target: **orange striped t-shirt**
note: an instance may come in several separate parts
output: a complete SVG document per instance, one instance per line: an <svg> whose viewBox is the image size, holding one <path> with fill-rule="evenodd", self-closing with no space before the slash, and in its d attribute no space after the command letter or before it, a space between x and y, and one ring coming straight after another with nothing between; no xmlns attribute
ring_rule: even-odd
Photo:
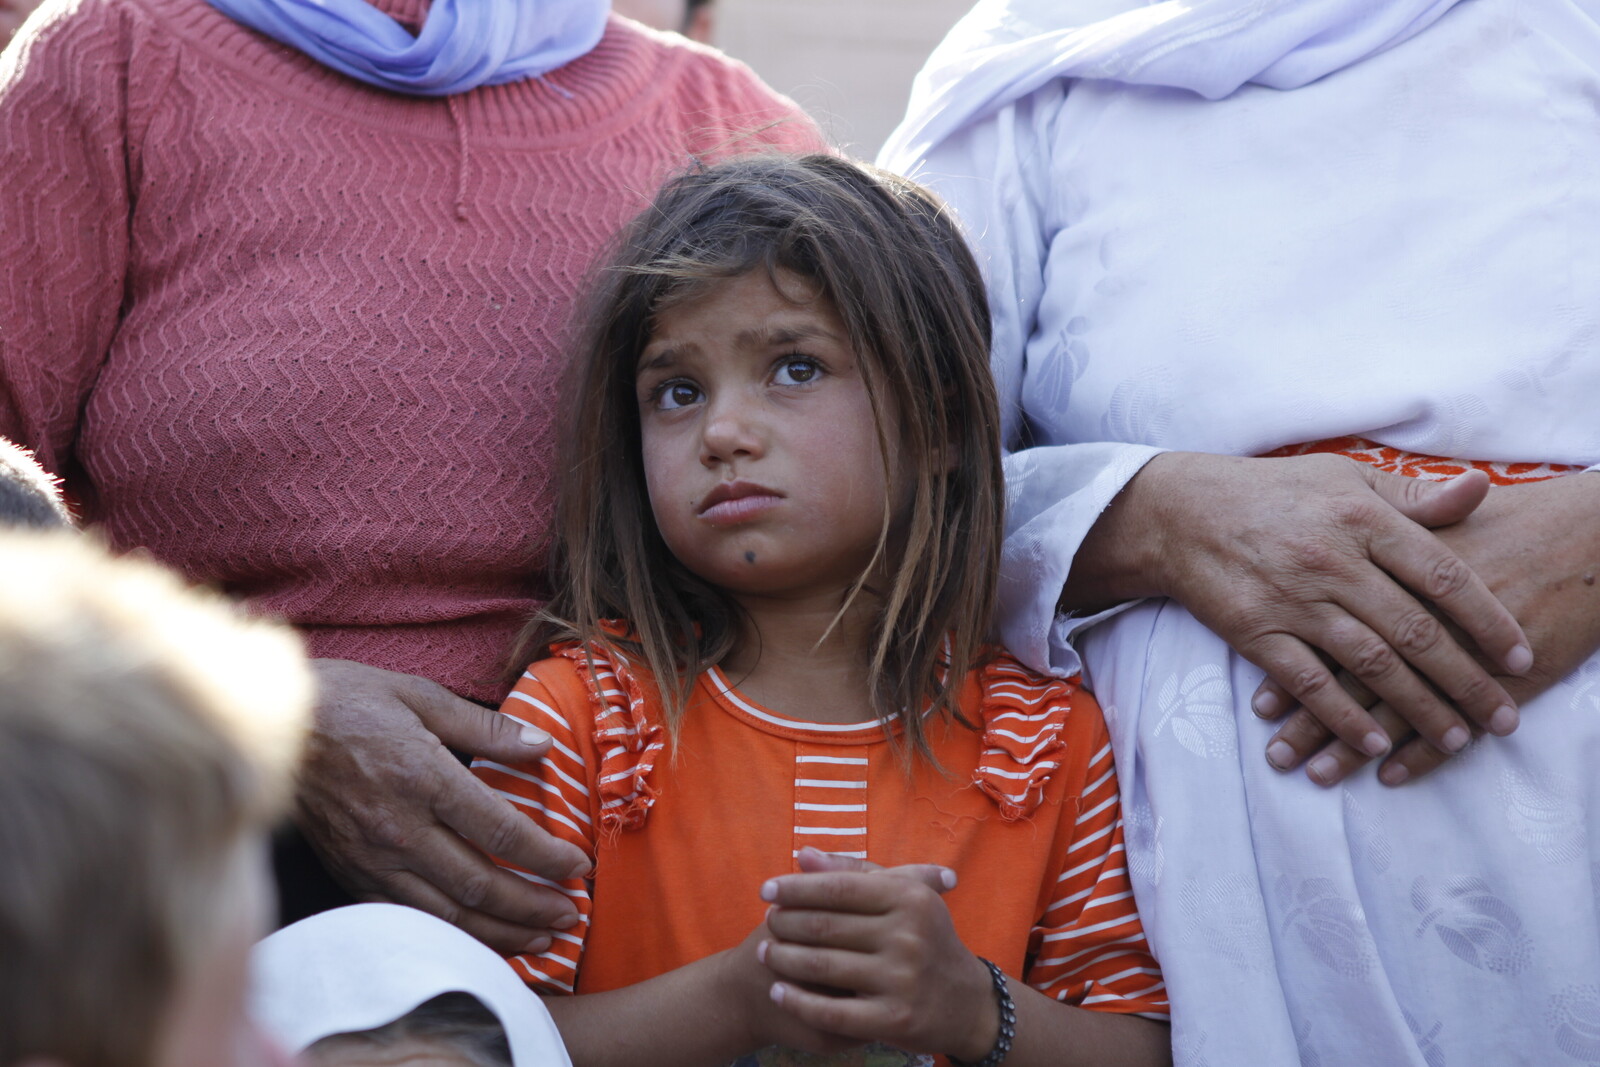
<svg viewBox="0 0 1600 1067"><path fill-rule="evenodd" d="M501 711L553 735L555 745L540 763L511 767L479 760L476 773L548 831L583 848L596 863L592 878L558 885L577 902L581 921L544 953L513 957L513 966L540 992L555 994L599 992L639 982L740 943L762 920L766 907L757 894L764 879L796 870L794 857L804 845L864 857L884 866L933 862L956 870L960 883L944 897L966 947L1056 999L1095 1010L1166 1016L1165 988L1145 940L1128 881L1115 771L1100 708L1073 682L1041 678L1003 654L965 680L959 704L976 729L930 721L927 733L943 773L919 759L909 777L879 725L799 722L753 703L714 668L698 678L684 717L675 759L665 753L667 738L654 688L641 669L597 651L592 676L582 649L572 647L528 668Z"/></svg>

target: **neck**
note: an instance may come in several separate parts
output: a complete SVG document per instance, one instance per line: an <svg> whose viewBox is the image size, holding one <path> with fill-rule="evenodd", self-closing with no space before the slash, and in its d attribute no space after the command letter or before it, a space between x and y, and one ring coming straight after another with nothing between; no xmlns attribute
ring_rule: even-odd
<svg viewBox="0 0 1600 1067"><path fill-rule="evenodd" d="M841 595L833 594L794 600L736 597L747 617L738 642L721 664L730 681L759 703L789 717L814 722L866 722L874 719L868 666L872 639L871 622L875 600L864 591L840 618Z"/></svg>

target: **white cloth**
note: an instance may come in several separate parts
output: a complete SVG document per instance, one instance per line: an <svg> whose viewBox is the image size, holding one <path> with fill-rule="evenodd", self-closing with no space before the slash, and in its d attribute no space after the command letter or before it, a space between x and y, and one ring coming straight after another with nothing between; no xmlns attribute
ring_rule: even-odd
<svg viewBox="0 0 1600 1067"><path fill-rule="evenodd" d="M317 914L271 934L256 946L251 959L252 1011L257 1021L285 1047L297 1053L326 1036L374 1029L392 1022L434 997L451 992L470 993L495 1014L506 1032L515 1067L572 1067L558 1031L543 1003L498 954L446 922L416 910L389 904L360 904Z"/></svg>
<svg viewBox="0 0 1600 1067"><path fill-rule="evenodd" d="M1145 602L1109 619L1065 620L1052 613L1070 558L1107 500L1160 448L1246 455L1350 433L1410 451L1470 459L1600 463L1600 243L1600 0L1344 3L1342 23L1326 4L1206 0L1141 6L1131 0L985 0L937 51L882 162L922 179L954 204L981 250L996 318L994 359L1010 441L1037 444L1007 460L1011 507L1002 576L1002 638L1027 663L1063 674L1083 666L1113 725L1135 892L1172 994L1175 1044L1180 1064L1600 1064L1600 682L1600 657L1530 704L1516 736L1483 742L1424 784L1389 792L1367 776L1331 792L1271 771L1260 755L1270 731L1246 707L1260 675L1173 603ZM1116 37L1116 63L1092 57L1063 81L1061 54L1109 37L1108 24L1163 14L1179 20L1231 12L1226 31L1180 41L1189 79L1146 80L1173 41ZM1285 52L1287 22L1314 7L1332 19ZM1290 60L1327 76L1306 81L1264 73ZM930 113L957 99L956 121ZM1205 82L1208 62L1228 76Z"/></svg>

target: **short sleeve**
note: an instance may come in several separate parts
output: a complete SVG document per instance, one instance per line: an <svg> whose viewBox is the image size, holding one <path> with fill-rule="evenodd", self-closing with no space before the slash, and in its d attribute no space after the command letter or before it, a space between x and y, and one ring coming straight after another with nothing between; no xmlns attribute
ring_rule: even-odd
<svg viewBox="0 0 1600 1067"><path fill-rule="evenodd" d="M1031 933L1025 980L1033 987L1058 1000L1087 1009L1167 1018L1168 999L1158 964L1151 953L1138 914L1127 869L1118 787L1109 736L1097 706L1081 691L1073 696L1077 733L1069 748L1090 754L1083 767L1075 818L1064 820L1058 841L1055 877L1043 913Z"/></svg>
<svg viewBox="0 0 1600 1067"><path fill-rule="evenodd" d="M586 691L569 662L553 660L534 665L522 676L499 710L517 722L550 733L553 743L544 760L512 767L481 758L471 765L479 778L550 834L582 849L593 862L597 839L593 781L598 759L594 746L595 717ZM543 953L514 955L509 962L530 986L544 994L571 994L574 990L592 912L589 884L580 878L556 883L496 858L498 865L529 881L558 890L575 901L580 922L568 931L555 931L552 946Z"/></svg>

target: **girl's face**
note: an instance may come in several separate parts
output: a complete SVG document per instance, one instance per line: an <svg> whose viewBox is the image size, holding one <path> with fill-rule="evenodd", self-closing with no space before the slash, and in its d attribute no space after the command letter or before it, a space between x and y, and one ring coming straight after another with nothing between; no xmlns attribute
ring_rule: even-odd
<svg viewBox="0 0 1600 1067"><path fill-rule="evenodd" d="M870 563L885 517L885 499L902 502L908 487L897 463L885 470L860 361L831 302L819 296L797 303L784 294L808 294L813 288L795 274L778 271L776 288L764 269L728 280L660 313L635 370L647 486L655 519L669 550L695 574L730 593L788 598L840 594L851 585ZM886 436L892 447L899 435L894 412L884 410Z"/></svg>

